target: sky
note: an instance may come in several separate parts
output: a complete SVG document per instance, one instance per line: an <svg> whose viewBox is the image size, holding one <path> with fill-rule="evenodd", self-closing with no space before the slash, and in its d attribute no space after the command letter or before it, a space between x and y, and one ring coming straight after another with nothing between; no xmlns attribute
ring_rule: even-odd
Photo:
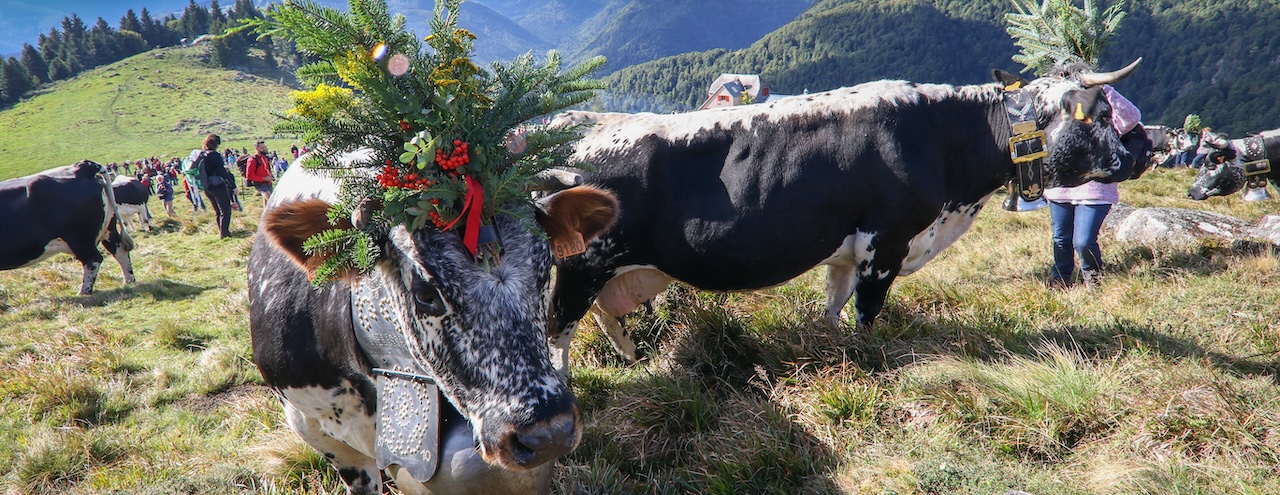
<svg viewBox="0 0 1280 495"><path fill-rule="evenodd" d="M62 19L70 16L73 12L79 15L87 26L92 26L100 16L114 28L118 26L120 19L130 7L138 14L144 6L157 18L169 13L178 13L188 4L189 0L134 0L130 1L74 0L0 0L0 56L18 56L24 43L37 44L39 35L48 32L51 27L60 27ZM197 4L206 5L207 0L200 0ZM224 2L228 7L234 0Z"/></svg>

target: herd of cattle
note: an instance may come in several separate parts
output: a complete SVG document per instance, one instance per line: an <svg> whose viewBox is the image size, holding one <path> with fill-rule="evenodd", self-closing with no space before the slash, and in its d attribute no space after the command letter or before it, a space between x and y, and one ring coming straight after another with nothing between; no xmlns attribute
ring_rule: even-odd
<svg viewBox="0 0 1280 495"><path fill-rule="evenodd" d="M586 183L542 198L535 207L493 219L503 251L500 261L477 264L454 232L396 227L382 241L382 258L375 268L313 290L309 278L325 254L303 251L302 240L330 226L326 213L337 197L335 180L302 167L289 167L267 204L247 262L254 361L283 402L289 427L333 463L349 493L382 493L383 469L404 493L539 493L548 490L551 461L574 449L583 434L582 414L566 382L569 344L578 321L590 311L618 350L633 359L635 348L617 319L656 295L674 280L715 291L751 290L781 284L819 265L827 265L826 316L835 322L852 296L859 328L872 325L895 278L918 271L967 231L989 198L1015 175L1016 143L1035 143L1043 187L1074 186L1088 181L1113 182L1134 178L1134 159L1109 123L1111 110L1100 89L1133 73L1136 64L1112 73L1060 73L1028 81L998 72L996 84L961 86L883 81L761 104L674 115L568 112L552 125L585 125L574 158L597 167L581 174ZM1 226L0 268L23 267L57 252L70 252L85 265L82 293L88 293L103 257L95 249L99 242L120 261L127 282L133 280L123 214L139 192L109 188L100 166L87 161L0 184L0 206L10 221ZM581 236L587 251L555 262L550 245ZM1011 93L1031 103L1027 130L1005 110ZM418 462L430 457L426 471L408 468L402 455L407 435ZM1266 156L1280 156L1280 132L1263 133ZM1224 162L1200 173L1232 178L1239 163ZM430 419L402 410L406 400L425 409L440 410ZM1204 195L1231 194L1229 185L1199 184ZM381 327L399 338L368 341ZM383 362L383 350L404 357ZM419 418L402 425L396 417Z"/></svg>

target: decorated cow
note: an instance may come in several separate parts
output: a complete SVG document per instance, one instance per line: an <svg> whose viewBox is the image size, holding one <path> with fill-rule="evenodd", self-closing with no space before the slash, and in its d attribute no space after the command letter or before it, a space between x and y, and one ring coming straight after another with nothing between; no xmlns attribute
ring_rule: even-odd
<svg viewBox="0 0 1280 495"><path fill-rule="evenodd" d="M567 348L578 321L589 309L620 353L633 360L635 347L617 320L677 280L713 292L751 290L782 284L818 265L827 265L826 318L837 323L847 301L856 293L857 325L869 327L882 309L890 285L897 277L917 271L967 231L996 189L1013 179L1023 200L1036 200L1043 188L1125 180L1134 173L1134 159L1111 124L1112 112L1101 87L1124 79L1136 69L1138 61L1118 71L1106 73L1061 69L1030 82L997 70L997 83L968 86L881 81L765 103L674 115L567 112L557 119L558 124L591 125L576 146L576 159L595 165L599 171L584 174L587 183L614 191L624 208L616 227L559 267L553 304L557 321L558 365L567 370Z"/></svg>
<svg viewBox="0 0 1280 495"><path fill-rule="evenodd" d="M1280 129L1273 129L1239 139L1227 139L1225 135L1215 132L1203 140L1213 150L1207 157L1188 190L1188 198L1200 201L1216 196L1225 196L1247 188L1245 199L1267 199L1266 187L1268 182L1274 185L1280 184L1280 170L1273 166L1273 162L1280 159Z"/></svg>
<svg viewBox="0 0 1280 495"><path fill-rule="evenodd" d="M254 23L258 32L284 36L313 52L325 74L335 73L342 87L303 77L310 89L294 93L294 105L282 127L322 142L282 175L265 209L248 262L250 319L254 359L265 381L281 398L289 427L333 464L350 494L381 494L384 475L393 479L397 494L538 494L548 492L553 461L576 447L584 430L581 412L564 378L551 363L547 344L552 261L576 253L612 226L620 209L613 194L590 185L566 189L535 202L529 191L578 180L552 170L568 165L576 131L529 124L543 115L589 99L599 84L583 77L602 62L597 59L561 73L558 56L539 64L526 57L486 73L470 61L471 35L456 24L460 0L445 0L436 8L428 49L378 2L352 2L348 13L289 2Z"/></svg>

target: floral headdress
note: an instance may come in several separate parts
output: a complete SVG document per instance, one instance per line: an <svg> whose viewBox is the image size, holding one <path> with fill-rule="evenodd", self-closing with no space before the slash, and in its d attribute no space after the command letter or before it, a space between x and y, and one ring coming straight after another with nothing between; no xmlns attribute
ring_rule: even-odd
<svg viewBox="0 0 1280 495"><path fill-rule="evenodd" d="M379 257L377 240L397 224L410 229L433 228L448 230L461 227L467 247L475 254L479 223L532 201L526 189L538 172L569 164L570 144L579 137L577 127L550 128L533 120L591 99L602 85L586 76L604 63L603 58L593 58L562 73L560 56L552 50L540 66L528 53L507 64L493 63L488 72L471 62L474 35L456 24L462 0L437 0L425 49L414 35L405 31L405 17L390 15L384 0L349 0L349 14L308 1L288 0L245 26L262 35L282 36L296 42L298 49L319 59L298 69L299 81L313 89L291 93L294 106L274 129L279 134L300 134L303 141L323 143L302 162L304 167L328 170L340 183L339 200L329 212L331 222L349 216L362 205L381 204L360 226L324 231L303 244L308 253L331 254L312 279L318 285L348 267L367 271ZM369 160L347 166L337 158L362 147L371 151Z"/></svg>

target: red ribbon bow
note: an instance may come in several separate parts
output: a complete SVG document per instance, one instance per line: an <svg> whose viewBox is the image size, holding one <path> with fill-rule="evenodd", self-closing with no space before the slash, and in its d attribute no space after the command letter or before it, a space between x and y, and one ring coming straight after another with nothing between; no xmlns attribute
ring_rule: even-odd
<svg viewBox="0 0 1280 495"><path fill-rule="evenodd" d="M442 230L447 231L451 229L465 216L467 217L463 239L464 245L474 257L478 248L478 236L480 228L484 193L481 183L468 174L464 176L467 184L467 190L465 195L463 208L453 222L445 226Z"/></svg>

